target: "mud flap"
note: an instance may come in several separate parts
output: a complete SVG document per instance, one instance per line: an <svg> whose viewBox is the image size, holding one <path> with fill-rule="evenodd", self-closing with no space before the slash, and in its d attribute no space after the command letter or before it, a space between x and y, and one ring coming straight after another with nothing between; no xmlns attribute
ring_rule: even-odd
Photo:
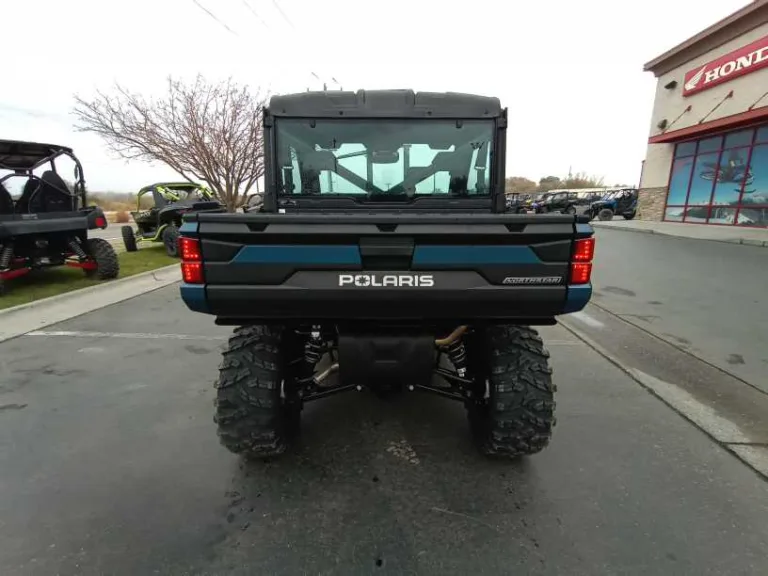
<svg viewBox="0 0 768 576"><path fill-rule="evenodd" d="M400 334L382 335L353 333L339 335L338 346L339 376L343 385L363 385L375 388L391 388L409 384L429 384L431 381L435 357L434 337L427 335L404 335Z"/></svg>

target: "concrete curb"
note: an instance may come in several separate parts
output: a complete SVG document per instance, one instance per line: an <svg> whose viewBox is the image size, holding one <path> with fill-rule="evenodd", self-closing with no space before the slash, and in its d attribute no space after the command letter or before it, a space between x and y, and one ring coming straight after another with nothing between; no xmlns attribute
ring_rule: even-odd
<svg viewBox="0 0 768 576"><path fill-rule="evenodd" d="M178 282L181 278L179 264L175 264L128 277L46 298L0 311L0 343L5 341L42 328L115 304Z"/></svg>
<svg viewBox="0 0 768 576"><path fill-rule="evenodd" d="M615 230L627 232L632 232L649 234L653 234L670 237L719 242L724 243L762 247L768 247L768 240L763 240L747 238L700 238L679 234L674 234L651 229L633 228L622 226L615 226L603 224L599 222L591 222L590 224L596 228Z"/></svg>
<svg viewBox="0 0 768 576"><path fill-rule="evenodd" d="M720 417L707 414L702 415L697 407L688 403L685 397L687 393L672 384L661 381L632 367L625 365L623 361L569 322L558 319L558 324L568 331L628 376L643 388L704 433L720 446L726 450L763 478L768 480L768 451L764 446L744 444L737 440L741 433L737 425Z"/></svg>

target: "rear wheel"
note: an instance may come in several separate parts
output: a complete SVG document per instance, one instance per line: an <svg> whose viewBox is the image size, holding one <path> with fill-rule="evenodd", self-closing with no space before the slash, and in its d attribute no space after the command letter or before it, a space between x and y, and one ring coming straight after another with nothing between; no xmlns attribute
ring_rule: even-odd
<svg viewBox="0 0 768 576"><path fill-rule="evenodd" d="M96 265L96 269L85 269L86 276L95 277L100 280L115 279L119 274L119 262L115 250L107 240L100 238L89 238L86 243L87 254L92 258Z"/></svg>
<svg viewBox="0 0 768 576"><path fill-rule="evenodd" d="M134 231L131 226L121 226L121 232L124 245L127 252L134 252L138 250L137 243Z"/></svg>
<svg viewBox="0 0 768 576"><path fill-rule="evenodd" d="M170 257L178 257L178 249L179 229L173 224L167 226L163 233L162 237L166 252Z"/></svg>
<svg viewBox="0 0 768 576"><path fill-rule="evenodd" d="M624 219L627 220L632 220L636 215L636 211L634 211L627 213L623 214Z"/></svg>
<svg viewBox="0 0 768 576"><path fill-rule="evenodd" d="M300 404L285 401L294 395L292 386L284 376L282 347L283 343L282 330L266 326L238 327L230 339L219 368L214 420L217 424L220 441L231 452L251 458L262 458L280 455L288 449L298 429L300 416Z"/></svg>
<svg viewBox="0 0 768 576"><path fill-rule="evenodd" d="M486 455L513 458L537 453L548 445L556 422L554 397L555 387L552 382L552 371L548 363L549 354L537 332L530 327L506 325L490 328L485 341L486 350L477 352L485 355L487 366L486 396L469 405L469 421L476 444L480 452Z"/></svg>
<svg viewBox="0 0 768 576"><path fill-rule="evenodd" d="M568 206L565 210L565 213L568 214L574 215L577 211L575 206L571 205L572 206Z"/></svg>
<svg viewBox="0 0 768 576"><path fill-rule="evenodd" d="M612 220L614 214L612 210L608 208L604 208L599 211L598 215L598 219L601 221L608 221Z"/></svg>

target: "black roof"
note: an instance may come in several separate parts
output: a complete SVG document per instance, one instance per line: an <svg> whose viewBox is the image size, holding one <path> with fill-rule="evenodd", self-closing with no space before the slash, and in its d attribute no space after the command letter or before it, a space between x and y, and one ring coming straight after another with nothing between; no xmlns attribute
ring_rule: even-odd
<svg viewBox="0 0 768 576"><path fill-rule="evenodd" d="M147 191L157 187L191 188L192 189L200 187L200 184L186 181L181 182L160 182L145 186L139 190L142 192Z"/></svg>
<svg viewBox="0 0 768 576"><path fill-rule="evenodd" d="M64 146L53 144L8 140L0 140L0 169L15 170L28 170L32 169L51 158L63 154L73 155L72 149Z"/></svg>
<svg viewBox="0 0 768 576"><path fill-rule="evenodd" d="M278 117L298 117L337 118L351 117L364 118L450 118L472 119L492 118L501 116L503 112L499 98L469 94L450 92L441 93L433 92L418 92L408 89L397 90L319 91L272 96L268 107L271 114Z"/></svg>

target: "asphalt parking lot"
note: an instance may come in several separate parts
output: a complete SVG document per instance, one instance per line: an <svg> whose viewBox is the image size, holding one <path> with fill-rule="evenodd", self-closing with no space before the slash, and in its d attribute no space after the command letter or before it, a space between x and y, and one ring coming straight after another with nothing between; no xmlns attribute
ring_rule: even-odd
<svg viewBox="0 0 768 576"><path fill-rule="evenodd" d="M174 285L0 344L0 575L51 574L590 574L765 574L768 570L768 484L748 467L560 326L543 329L558 383L558 423L552 445L541 454L515 463L491 462L477 455L471 445L462 406L440 398L413 394L385 402L363 392L342 395L306 406L301 444L294 453L269 464L245 464L218 445L212 420L212 384L228 329L214 326L210 318L187 312Z"/></svg>

